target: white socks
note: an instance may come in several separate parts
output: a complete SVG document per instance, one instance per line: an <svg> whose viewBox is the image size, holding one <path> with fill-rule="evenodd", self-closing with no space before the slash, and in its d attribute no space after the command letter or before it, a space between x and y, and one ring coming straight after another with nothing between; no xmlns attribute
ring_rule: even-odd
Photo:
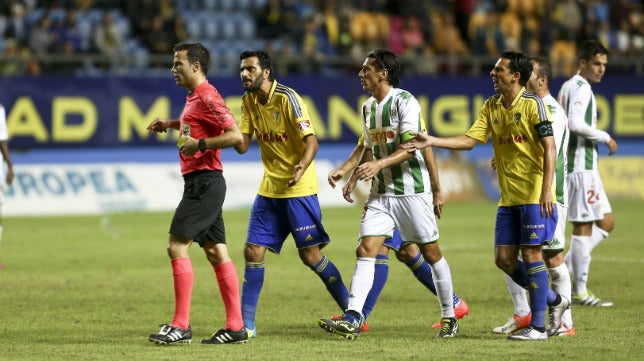
<svg viewBox="0 0 644 361"><path fill-rule="evenodd" d="M348 304L348 310L356 311L362 315L362 311L366 298L372 287L374 279L375 267L376 258L359 257L356 262L356 266L353 277L351 282L349 299Z"/></svg>
<svg viewBox="0 0 644 361"><path fill-rule="evenodd" d="M599 227L595 224L593 224L592 228L592 232L589 241L589 252L593 252L591 251L602 241L607 237L609 233Z"/></svg>
<svg viewBox="0 0 644 361"><path fill-rule="evenodd" d="M432 275L441 309L441 318L451 318L455 317L453 305L453 289L451 271L447 262L444 257L432 265L431 263Z"/></svg>
<svg viewBox="0 0 644 361"><path fill-rule="evenodd" d="M574 294L582 294L588 291L586 287L588 278L589 267L591 260L590 249L589 245L590 241L590 236L583 236L573 235L571 239L571 247L569 252L571 267L573 274Z"/></svg>
<svg viewBox="0 0 644 361"><path fill-rule="evenodd" d="M513 281L511 277L504 273L506 283L511 297L514 304L514 313L518 316L527 316L531 312L526 290L522 287Z"/></svg>
<svg viewBox="0 0 644 361"><path fill-rule="evenodd" d="M565 264L565 263L553 268L549 268L548 270L551 280L551 286L553 291L567 298L571 302L571 281L569 271ZM570 307L563 312L562 318L562 323L569 327L573 327L573 325Z"/></svg>

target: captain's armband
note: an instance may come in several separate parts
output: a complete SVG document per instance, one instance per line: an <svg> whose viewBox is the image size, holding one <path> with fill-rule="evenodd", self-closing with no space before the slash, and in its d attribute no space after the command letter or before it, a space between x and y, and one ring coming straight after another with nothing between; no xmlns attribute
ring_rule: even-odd
<svg viewBox="0 0 644 361"><path fill-rule="evenodd" d="M553 136L553 132L552 123L547 121L542 121L534 126L538 133L541 138L549 136Z"/></svg>

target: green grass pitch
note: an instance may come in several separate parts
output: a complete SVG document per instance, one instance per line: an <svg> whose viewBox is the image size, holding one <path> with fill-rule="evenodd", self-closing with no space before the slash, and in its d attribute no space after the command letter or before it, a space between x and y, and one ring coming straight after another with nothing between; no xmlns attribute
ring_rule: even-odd
<svg viewBox="0 0 644 361"><path fill-rule="evenodd" d="M197 342L223 326L224 315L213 272L199 248L193 246L191 253L196 274L191 316L194 344L177 347L159 347L147 341L147 334L158 331L158 325L171 321L174 306L171 271L165 249L171 213L125 213L102 216L5 218L3 239L0 245L0 260L7 265L0 272L0 360L221 360L606 360L642 360L644 321L641 303L644 299L643 202L622 200L612 202L617 225L611 236L594 251L589 286L597 295L614 300L615 307L603 309L574 307L573 314L578 336L537 342L516 342L492 333L491 329L505 321L512 314L512 305L501 274L493 264L493 231L495 205L491 203L447 203L440 223L441 247L451 267L455 291L470 304L470 315L462 319L460 335L454 339L438 339L430 325L440 320L438 301L391 254L389 280L370 319L370 330L354 341L341 340L317 327L316 319L340 313L317 276L300 263L291 238L287 242L281 255L267 254L267 270L256 322L259 338L243 345L203 346ZM325 226L333 240L323 252L338 266L348 286L354 268L360 208L323 208ZM244 266L242 252L249 210L225 211L229 249L242 279Z"/></svg>

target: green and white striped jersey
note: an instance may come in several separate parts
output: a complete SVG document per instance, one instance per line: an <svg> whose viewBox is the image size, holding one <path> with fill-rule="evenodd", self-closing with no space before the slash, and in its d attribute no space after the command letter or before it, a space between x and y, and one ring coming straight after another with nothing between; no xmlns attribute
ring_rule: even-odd
<svg viewBox="0 0 644 361"><path fill-rule="evenodd" d="M375 160L383 158L395 152L404 141L403 136L412 131L417 132L424 131L425 127L421 117L421 108L416 98L409 92L401 89L392 87L380 104L371 96L363 105L362 110L363 131L365 142L365 147L372 150ZM432 192L428 172L421 150L417 150L411 159L381 170L373 180L371 194L390 195L409 195Z"/></svg>
<svg viewBox="0 0 644 361"><path fill-rule="evenodd" d="M564 83L561 88L558 95L558 101L564 109L568 118L570 133L571 131L568 150L568 173L586 170L598 170L597 163L597 142L606 143L610 140L610 136L605 132L596 128L597 112L596 101L590 85L587 80L577 74Z"/></svg>
<svg viewBox="0 0 644 361"><path fill-rule="evenodd" d="M548 107L552 120L552 125L556 147L555 187L556 201L563 206L567 206L568 202L568 194L567 185L565 179L568 167L566 154L567 152L569 141L568 120L562 107L552 95L549 94L543 98L544 104Z"/></svg>

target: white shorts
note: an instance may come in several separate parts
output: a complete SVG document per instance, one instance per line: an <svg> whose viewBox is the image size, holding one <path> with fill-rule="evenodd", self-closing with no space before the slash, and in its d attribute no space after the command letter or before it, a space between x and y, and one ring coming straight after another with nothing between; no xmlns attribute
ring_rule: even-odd
<svg viewBox="0 0 644 361"><path fill-rule="evenodd" d="M587 223L602 220L605 214L612 213L612 210L604 189L601 179L597 171L579 171L567 175L566 180L568 191L568 221L575 223Z"/></svg>
<svg viewBox="0 0 644 361"><path fill-rule="evenodd" d="M381 236L392 237L394 229L398 229L404 242L409 242L422 244L435 242L440 237L433 210L432 194L418 194L406 196L396 196L370 195L365 206L360 227L360 239L369 236Z"/></svg>
<svg viewBox="0 0 644 361"><path fill-rule="evenodd" d="M560 251L564 250L566 241L565 234L567 207L560 204L556 203L558 218L556 228L554 233L553 240L548 244L544 244L543 250L548 251Z"/></svg>

